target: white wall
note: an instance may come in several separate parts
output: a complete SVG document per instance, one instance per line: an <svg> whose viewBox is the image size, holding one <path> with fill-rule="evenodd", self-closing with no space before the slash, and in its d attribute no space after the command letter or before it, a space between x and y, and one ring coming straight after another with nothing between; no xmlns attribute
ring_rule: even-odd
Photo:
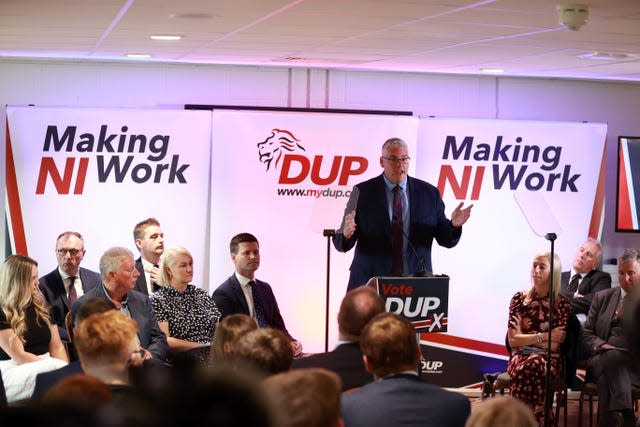
<svg viewBox="0 0 640 427"><path fill-rule="evenodd" d="M173 108L188 104L202 104L412 111L417 116L564 121L588 121L608 123L606 194L607 199L604 229L605 258L614 258L626 247L640 247L640 235L614 232L617 156L617 136L622 135L640 136L640 84L566 80L401 73L227 66L184 65L102 62L0 60L0 105L22 105L96 107L138 107ZM0 123L0 188L4 200L5 113L3 108ZM229 272L212 274L212 282L221 281ZM5 247L5 225L3 220L0 247ZM129 239L130 230L126 230L122 239ZM378 146L383 141L370 141ZM4 204L0 213L4 219Z"/></svg>

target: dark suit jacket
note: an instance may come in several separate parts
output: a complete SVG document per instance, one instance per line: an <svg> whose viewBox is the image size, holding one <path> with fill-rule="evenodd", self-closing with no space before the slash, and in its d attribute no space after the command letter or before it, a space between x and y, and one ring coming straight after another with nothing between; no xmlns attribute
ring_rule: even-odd
<svg viewBox="0 0 640 427"><path fill-rule="evenodd" d="M468 398L461 394L445 390L438 386L429 383L417 376L403 374L400 374L369 383L356 390L342 394L342 407L341 411L346 427L359 427L382 426L389 427L402 426L445 427L464 427L466 420L470 413L470 404Z"/></svg>
<svg viewBox="0 0 640 427"><path fill-rule="evenodd" d="M356 185L345 211L345 215L355 208L356 231L350 239L345 239L342 233L343 225L333 238L333 244L338 251L346 252L356 245L354 257L350 269L349 290L366 283L371 277L390 275L393 261L391 221L389 217L384 179L382 175ZM426 182L412 177L407 177L407 193L409 204L409 229L408 238L418 254L424 261L426 269L432 272L431 252L434 237L439 245L450 248L457 244L463 229L454 227L445 215L443 202L437 188ZM405 256L410 275L421 270L420 261L408 246Z"/></svg>
<svg viewBox="0 0 640 427"><path fill-rule="evenodd" d="M138 325L138 336L142 347L146 349L157 359L164 361L168 350L168 343L165 335L160 329L156 317L148 297L132 289L127 295L127 301L129 312ZM75 319L78 309L85 299L96 297L108 299L102 284L86 294L75 302L71 308L73 319Z"/></svg>
<svg viewBox="0 0 640 427"><path fill-rule="evenodd" d="M248 305L246 299L239 283L234 273L212 293L212 297L218 307L222 313L223 317L231 314L238 313L250 314ZM271 327L281 330L288 336L290 340L295 340L289 333L279 310L275 296L269 284L256 279L256 291L261 299L267 324Z"/></svg>
<svg viewBox="0 0 640 427"><path fill-rule="evenodd" d="M51 371L38 374L35 380L35 388L32 397L33 400L40 400L46 392L48 390L62 379L75 374L82 374L83 370L80 362L76 360L61 368Z"/></svg>
<svg viewBox="0 0 640 427"><path fill-rule="evenodd" d="M148 295L148 291L144 269L142 263L141 256L135 262L135 266L140 274L136 280L134 289L139 292L144 293L142 294Z"/></svg>
<svg viewBox="0 0 640 427"><path fill-rule="evenodd" d="M593 301L586 320L583 326L582 334L582 338L587 347L593 352L601 345L607 342L610 337L611 329L611 322L615 314L621 295L621 290L618 286L597 293Z"/></svg>
<svg viewBox="0 0 640 427"><path fill-rule="evenodd" d="M65 325L65 316L69 311L70 307L65 288L62 278L57 268L39 279L39 287L50 307L50 313L53 320L57 325L60 336L63 341L68 342L69 338ZM90 270L80 267L79 274L84 293L87 293L101 284L101 278L99 274Z"/></svg>
<svg viewBox="0 0 640 427"><path fill-rule="evenodd" d="M612 280L610 274L599 270L593 270L584 276L578 288L579 292L584 297L580 298L574 298L572 293L568 291L571 272L563 272L561 280L561 293L570 299L572 307L573 314L588 314L589 308L596 293L599 291L610 288Z"/></svg>
<svg viewBox="0 0 640 427"><path fill-rule="evenodd" d="M365 370L360 347L359 342L349 342L338 345L332 352L315 354L310 356L294 359L292 369L311 368L315 367L328 369L338 374L341 379L343 391L362 386L373 381L373 376Z"/></svg>

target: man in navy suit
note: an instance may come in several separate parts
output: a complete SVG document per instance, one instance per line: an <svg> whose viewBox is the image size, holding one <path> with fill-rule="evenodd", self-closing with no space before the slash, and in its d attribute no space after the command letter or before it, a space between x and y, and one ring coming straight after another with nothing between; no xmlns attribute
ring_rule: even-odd
<svg viewBox="0 0 640 427"><path fill-rule="evenodd" d="M164 251L164 234L157 219L153 218L148 218L135 225L133 232L134 242L140 252L140 256L135 262L135 266L138 271L139 275L136 281L134 289L146 295L150 295L161 286L159 266L161 256Z"/></svg>
<svg viewBox="0 0 640 427"><path fill-rule="evenodd" d="M450 220L446 218L444 211L445 207L437 188L427 182L407 176L409 160L407 144L401 139L392 137L383 144L380 160L383 171L381 175L356 185L347 204L342 225L332 240L337 251L346 252L356 245L347 291L362 285L375 276L401 276L432 271L431 250L434 237L441 246L450 248L457 244L462 232L461 227L469 218L472 205L464 208L461 202L454 210Z"/></svg>
<svg viewBox="0 0 640 427"><path fill-rule="evenodd" d="M122 313L135 320L138 326L138 335L141 346L144 350L144 361L155 359L164 362L168 349L166 336L159 328L156 317L149 300L148 296L134 290L135 282L139 274L134 262L133 255L128 249L121 247L114 247L107 250L100 259L100 268L102 284L86 294L73 304L71 311L74 319L80 306L89 298L96 297L107 299Z"/></svg>
<svg viewBox="0 0 640 427"><path fill-rule="evenodd" d="M360 336L366 324L377 314L384 312L384 302L373 288L364 286L347 292L341 303L338 314L339 342L334 351L294 359L292 369L309 368L315 367L328 369L338 374L341 380L343 391L362 386L373 381L373 375L365 369L360 346Z"/></svg>
<svg viewBox="0 0 640 427"><path fill-rule="evenodd" d="M342 416L347 427L381 426L389 427L402 426L451 427L463 427L470 412L470 402L464 395L444 390L440 387L429 383L418 375L420 352L414 327L408 320L392 313L381 313L372 319L365 328L361 337L361 347L364 354L364 363L367 370L371 372L376 380L355 390L342 394Z"/></svg>
<svg viewBox="0 0 640 427"><path fill-rule="evenodd" d="M630 350L629 342L622 326L622 318L625 305L625 297L640 284L640 253L635 250L627 249L618 260L618 278L620 286L598 292L594 298L582 331L582 339L591 352L589 363L589 373L593 375L598 386L598 401L599 415L598 426L603 427L611 427L616 425L615 412L621 412L623 419L623 427L632 427L636 425L631 391L640 387L640 373Z"/></svg>
<svg viewBox="0 0 640 427"><path fill-rule="evenodd" d="M80 267L81 262L86 252L82 235L74 231L65 231L58 236L55 250L58 267L39 279L39 288L50 307L50 312L53 322L57 325L61 340L67 344L70 340L65 325L65 317L75 300L101 284L100 275L96 272Z"/></svg>
<svg viewBox="0 0 640 427"><path fill-rule="evenodd" d="M235 272L213 292L212 297L224 317L236 313L244 313L254 318L260 327L270 327L278 329L285 333L290 341L295 356L302 353L302 344L289 334L279 310L275 296L269 284L255 278L255 273L259 266L260 260L259 244L256 237L249 233L240 233L232 238L230 242L230 254L235 267Z"/></svg>

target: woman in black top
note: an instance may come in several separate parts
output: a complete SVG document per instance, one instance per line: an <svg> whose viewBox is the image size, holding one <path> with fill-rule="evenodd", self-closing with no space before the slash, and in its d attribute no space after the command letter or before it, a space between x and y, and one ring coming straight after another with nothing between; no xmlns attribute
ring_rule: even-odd
<svg viewBox="0 0 640 427"><path fill-rule="evenodd" d="M28 398L32 395L36 374L48 371L67 365L68 360L67 353L60 339L56 325L51 323L46 304L38 289L38 273L36 260L20 255L11 255L5 261L0 269L0 370L3 377L8 403Z"/></svg>

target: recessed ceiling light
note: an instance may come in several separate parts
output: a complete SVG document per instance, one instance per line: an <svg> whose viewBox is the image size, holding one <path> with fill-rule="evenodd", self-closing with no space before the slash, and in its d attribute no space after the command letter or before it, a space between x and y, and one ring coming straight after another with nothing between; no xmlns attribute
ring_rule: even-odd
<svg viewBox="0 0 640 427"><path fill-rule="evenodd" d="M154 40L169 41L173 41L180 40L182 37L179 35L151 35L150 38Z"/></svg>
<svg viewBox="0 0 640 427"><path fill-rule="evenodd" d="M214 14L206 13L200 13L197 12L193 13L171 14L169 16L170 19L176 19L197 20L206 20L211 19L219 16Z"/></svg>
<svg viewBox="0 0 640 427"><path fill-rule="evenodd" d="M504 69L498 68L481 68L481 71L484 73L495 74L499 74L504 72Z"/></svg>
<svg viewBox="0 0 640 427"><path fill-rule="evenodd" d="M147 54L127 54L126 56L131 59L147 59L151 57L151 55Z"/></svg>
<svg viewBox="0 0 640 427"><path fill-rule="evenodd" d="M627 53L605 52L589 52L591 53L582 54L577 56L578 58L594 60L606 61L621 60L629 58L635 56Z"/></svg>

